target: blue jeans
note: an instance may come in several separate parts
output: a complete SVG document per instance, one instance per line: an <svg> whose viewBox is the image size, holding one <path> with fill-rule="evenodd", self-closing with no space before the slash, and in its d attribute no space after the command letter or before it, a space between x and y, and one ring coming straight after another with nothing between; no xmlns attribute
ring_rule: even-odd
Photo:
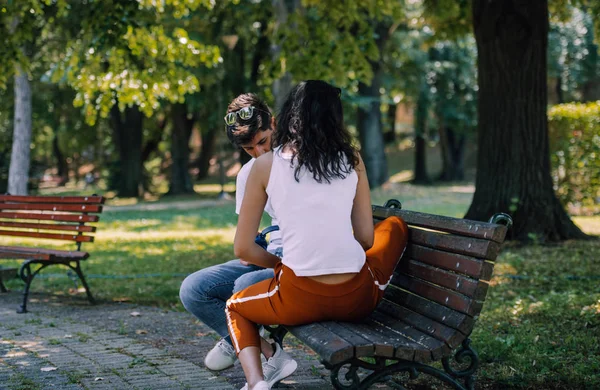
<svg viewBox="0 0 600 390"><path fill-rule="evenodd" d="M225 302L233 295L234 285L241 290L249 286L274 276L274 269L267 269L253 265L244 266L236 259L200 270L186 277L182 283L180 290L180 299L186 309L227 341L230 342L225 315ZM239 283L235 282L239 277L244 277ZM274 254L279 255L276 251Z"/></svg>

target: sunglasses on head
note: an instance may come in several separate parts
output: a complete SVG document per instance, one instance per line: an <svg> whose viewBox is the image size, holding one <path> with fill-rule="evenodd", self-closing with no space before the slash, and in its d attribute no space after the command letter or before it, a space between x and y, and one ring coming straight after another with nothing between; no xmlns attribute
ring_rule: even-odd
<svg viewBox="0 0 600 390"><path fill-rule="evenodd" d="M248 120L252 118L255 110L263 112L269 115L271 115L269 112L256 108L253 106L248 106L239 110L228 113L224 118L224 120L227 126L233 126L237 121L237 116L242 120Z"/></svg>

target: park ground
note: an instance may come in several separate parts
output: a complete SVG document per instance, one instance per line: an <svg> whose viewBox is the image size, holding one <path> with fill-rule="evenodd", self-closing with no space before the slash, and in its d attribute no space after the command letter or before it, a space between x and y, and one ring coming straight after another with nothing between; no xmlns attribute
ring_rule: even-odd
<svg viewBox="0 0 600 390"><path fill-rule="evenodd" d="M123 199L110 199L98 225L97 241L86 248L92 255L83 265L93 292L102 303L91 308L62 269L49 268L34 283L29 315L17 316L14 312L21 284L17 279L7 282L12 292L0 297L0 389L46 389L51 384L58 388L196 388L201 382L215 388L239 388L244 383L239 366L216 376L202 368L201 358L214 343L215 335L185 312L178 298L179 285L187 274L233 257L232 246L236 220L232 200L213 201L220 188L213 179L196 185L198 196L147 202ZM600 239L586 241L569 241L558 244L533 243L529 245L506 244L497 262L484 308L472 334L473 344L479 354L478 388L493 389L600 389ZM473 181L431 186L416 186L408 183L412 171L394 168L411 165L409 153L394 153L390 156L391 182L372 193L373 204L381 204L391 197L401 200L405 209L462 217L470 204L474 190ZM281 388L325 388L328 377L313 354L290 338L287 346L302 363L298 378L282 383ZM575 222L588 234L600 236L600 215L573 216ZM82 193L83 189L73 186L47 193ZM231 180L224 189L234 191ZM57 367L54 371L40 371L47 367ZM431 157L435 165L436 153L433 149Z"/></svg>

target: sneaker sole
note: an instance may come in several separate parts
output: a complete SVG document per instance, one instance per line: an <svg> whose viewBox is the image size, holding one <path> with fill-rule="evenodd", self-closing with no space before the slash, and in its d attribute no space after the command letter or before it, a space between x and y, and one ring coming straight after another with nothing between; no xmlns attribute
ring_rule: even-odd
<svg viewBox="0 0 600 390"><path fill-rule="evenodd" d="M271 388L278 382L288 377L293 374L296 370L298 365L296 361L292 360L287 363L279 373L279 375L278 375L267 382L268 383L270 388Z"/></svg>
<svg viewBox="0 0 600 390"><path fill-rule="evenodd" d="M212 371L221 371L229 368L234 366L235 365L235 361L229 365L225 366L219 366L215 368L210 367L207 363L205 358L203 362L206 368Z"/></svg>

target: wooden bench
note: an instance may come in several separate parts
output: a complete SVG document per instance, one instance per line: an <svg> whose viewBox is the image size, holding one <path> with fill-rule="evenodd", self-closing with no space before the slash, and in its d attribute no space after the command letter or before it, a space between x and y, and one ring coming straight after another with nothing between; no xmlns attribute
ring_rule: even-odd
<svg viewBox="0 0 600 390"><path fill-rule="evenodd" d="M89 257L89 253L81 250L82 242L94 242L94 236L89 234L96 231L96 227L88 225L99 220L98 214L102 212L102 206L105 199L101 196L67 196L63 197L49 196L30 196L0 195L0 236L27 237L39 239L70 241L75 243L75 250L52 249L43 246L43 241L33 245L21 246L12 246L0 245L0 259L24 260L18 274L25 283L22 303L17 311L24 314L27 310L27 301L31 284L34 278L41 270L50 265L61 264L66 266L73 270L80 279L89 300L93 304L94 300L83 274L80 263ZM36 270L31 269L35 265L40 265Z"/></svg>
<svg viewBox="0 0 600 390"><path fill-rule="evenodd" d="M331 371L331 382L336 389L365 389L377 382L387 379L390 374L404 372L413 380L421 373L433 376L456 389L472 389L478 364L477 353L471 348L469 336L484 303L494 266L494 261L504 240L508 228L512 223L510 216L503 214L494 215L488 223L401 210L399 201L389 200L384 207L372 206L375 222L393 215L401 216L409 226L409 243L382 301L374 313L360 323L324 322L300 326L271 328L271 336L280 344L288 331L318 354L324 366ZM428 364L441 360L444 372Z"/></svg>

